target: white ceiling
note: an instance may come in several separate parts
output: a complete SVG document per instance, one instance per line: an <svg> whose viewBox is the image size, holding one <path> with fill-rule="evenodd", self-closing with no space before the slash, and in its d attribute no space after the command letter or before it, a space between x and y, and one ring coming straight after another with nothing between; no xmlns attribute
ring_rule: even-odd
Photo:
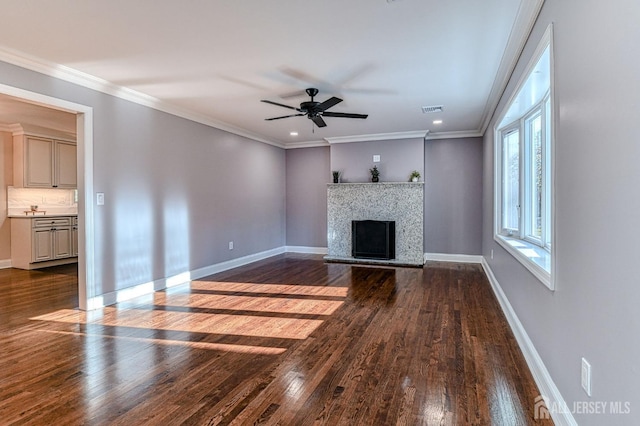
<svg viewBox="0 0 640 426"><path fill-rule="evenodd" d="M57 130L65 133L76 134L76 115L66 112L45 107L31 103L9 96L0 95L0 127L4 130L16 130L7 126L15 124L35 126Z"/></svg>
<svg viewBox="0 0 640 426"><path fill-rule="evenodd" d="M481 134L518 54L528 28L521 23L532 23L535 12L526 8L527 0L325 0L318 2L295 0L192 1L150 0L89 0L85 1L3 0L2 8L5 19L0 27L0 59L22 57L62 65L109 82L149 96L153 106L282 146L346 137L365 138L369 135L430 131L432 135ZM330 111L370 114L368 120L326 118L327 128L314 128L306 116L266 122L264 118L285 115L293 111L260 102L262 98L294 106L308 99L306 95L294 97L286 96L311 86L321 90L316 100L322 101L334 95L345 100ZM421 106L444 105L443 113L422 114ZM444 121L439 126L432 123L436 118ZM288 135L297 130L298 137Z"/></svg>

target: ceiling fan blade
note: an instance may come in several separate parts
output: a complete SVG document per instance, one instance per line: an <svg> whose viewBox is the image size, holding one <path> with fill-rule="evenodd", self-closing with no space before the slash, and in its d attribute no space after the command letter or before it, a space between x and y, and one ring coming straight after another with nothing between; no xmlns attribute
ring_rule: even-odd
<svg viewBox="0 0 640 426"><path fill-rule="evenodd" d="M324 111L343 101L342 99L336 97L332 97L316 106L315 109L322 111Z"/></svg>
<svg viewBox="0 0 640 426"><path fill-rule="evenodd" d="M294 114L290 115L282 116L270 118L265 119L266 121L270 121L275 120L286 118L299 116L303 116L306 114Z"/></svg>
<svg viewBox="0 0 640 426"><path fill-rule="evenodd" d="M369 116L366 114L355 114L351 113L331 112L324 112L322 116L331 117L354 118L361 119L365 119Z"/></svg>
<svg viewBox="0 0 640 426"><path fill-rule="evenodd" d="M262 102L278 106L286 108L296 110L300 110L297 108L271 101L267 100L261 100L261 102Z"/></svg>
<svg viewBox="0 0 640 426"><path fill-rule="evenodd" d="M317 116L313 116L311 119L319 128L324 127L326 127L326 123L325 122L320 115L315 115Z"/></svg>
<svg viewBox="0 0 640 426"><path fill-rule="evenodd" d="M299 90L291 92L290 92L279 95L279 97L283 99L287 99L297 97L306 96L306 94L305 90Z"/></svg>
<svg viewBox="0 0 640 426"><path fill-rule="evenodd" d="M281 73L289 77L305 83L307 84L311 84L311 87L324 87L331 86L326 82L312 75L303 71L296 69L287 67L283 67L279 69Z"/></svg>

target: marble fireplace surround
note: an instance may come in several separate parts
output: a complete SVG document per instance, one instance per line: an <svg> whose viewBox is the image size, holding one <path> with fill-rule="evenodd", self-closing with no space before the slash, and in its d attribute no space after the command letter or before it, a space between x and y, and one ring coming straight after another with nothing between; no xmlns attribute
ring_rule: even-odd
<svg viewBox="0 0 640 426"><path fill-rule="evenodd" d="M327 191L328 219L328 253L324 260L336 262L346 262L410 266L422 266L424 262L423 237L424 195L424 186L422 182L383 182L379 183L348 183L328 184ZM352 257L352 239L351 226L353 220L374 220L395 221L396 233L396 258L392 260L357 259Z"/></svg>

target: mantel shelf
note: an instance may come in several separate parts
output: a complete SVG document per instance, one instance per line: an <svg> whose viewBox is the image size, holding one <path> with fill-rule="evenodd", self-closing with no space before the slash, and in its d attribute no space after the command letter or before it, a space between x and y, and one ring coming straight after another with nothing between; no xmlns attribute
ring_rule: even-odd
<svg viewBox="0 0 640 426"><path fill-rule="evenodd" d="M329 186L360 185L424 185L424 182L369 182L344 182L339 183L330 183L326 184Z"/></svg>

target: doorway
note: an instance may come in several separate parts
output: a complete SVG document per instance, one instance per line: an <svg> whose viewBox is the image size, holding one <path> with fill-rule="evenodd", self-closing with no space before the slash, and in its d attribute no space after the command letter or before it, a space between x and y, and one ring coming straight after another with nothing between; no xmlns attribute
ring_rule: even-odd
<svg viewBox="0 0 640 426"><path fill-rule="evenodd" d="M27 102L56 110L68 112L76 115L77 155L78 222L78 296L79 308L83 310L91 309L91 302L96 294L95 290L94 225L93 190L93 111L91 107L36 93L10 86L0 84L0 94L10 96Z"/></svg>

